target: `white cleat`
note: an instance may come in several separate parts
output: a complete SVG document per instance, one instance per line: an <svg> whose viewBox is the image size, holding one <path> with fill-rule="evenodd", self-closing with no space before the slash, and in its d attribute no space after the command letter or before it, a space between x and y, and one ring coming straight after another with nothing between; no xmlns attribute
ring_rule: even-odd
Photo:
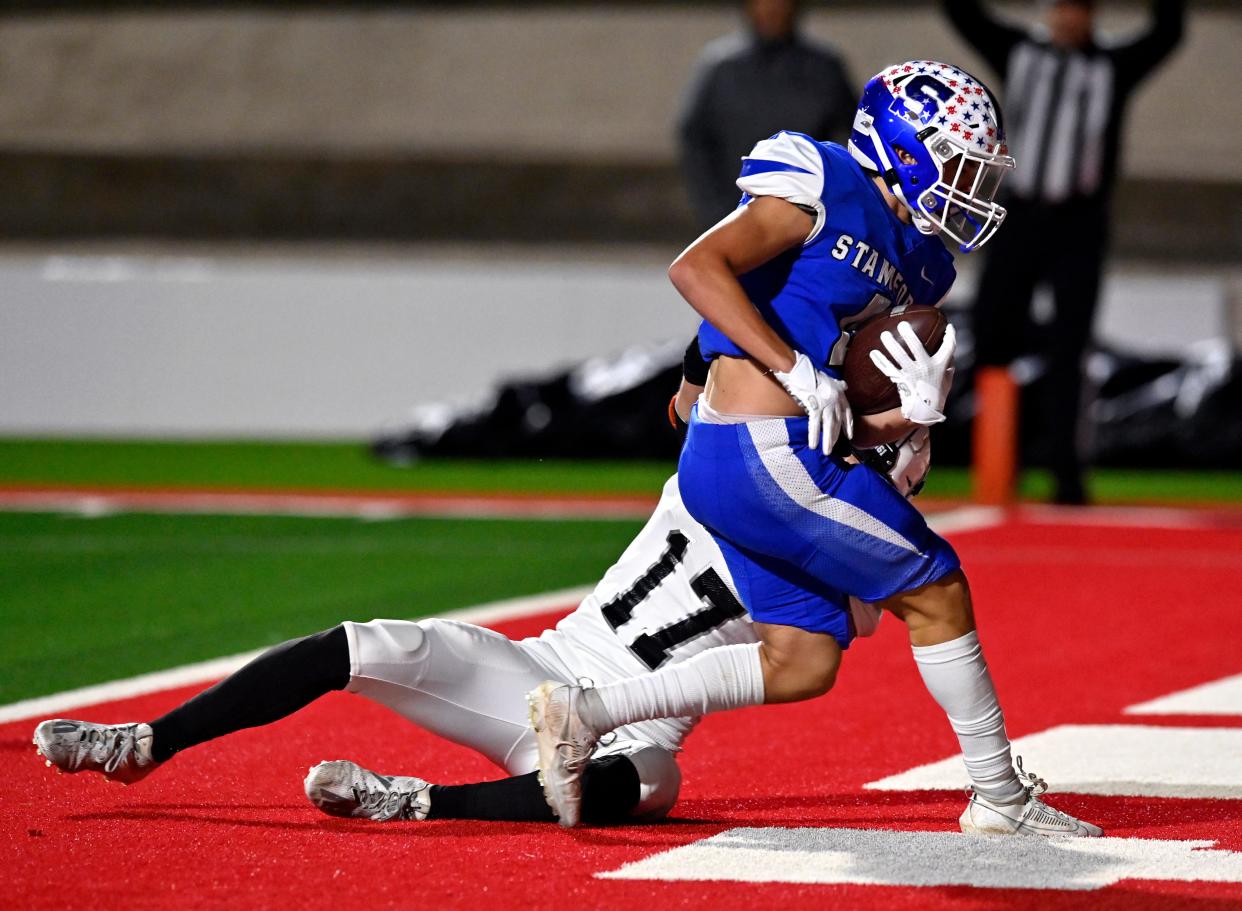
<svg viewBox="0 0 1242 911"><path fill-rule="evenodd" d="M531 724L537 738L540 771L539 778L547 801L563 827L574 827L581 821L582 774L601 735L579 716L579 710L584 690L581 686L546 681L527 694Z"/></svg>
<svg viewBox="0 0 1242 911"><path fill-rule="evenodd" d="M64 719L52 719L40 723L35 730L33 742L39 754L43 756L48 766L70 774L85 771L99 772L110 780L128 784L141 780L159 765L151 756L153 733L149 725L142 723L107 725Z"/></svg>
<svg viewBox="0 0 1242 911"><path fill-rule="evenodd" d="M328 815L350 818L363 818L378 821L407 820L426 820L430 809L430 783L417 777L387 776L370 771L349 760L325 761L311 768L304 782L306 796L315 806Z"/></svg>
<svg viewBox="0 0 1242 911"><path fill-rule="evenodd" d="M1041 778L1023 770L1021 756L1016 761L1020 780L1025 784L1026 800L1010 804L997 804L971 791L968 804L959 821L962 832L969 834L996 835L1019 835L1083 837L1099 837L1104 834L1101 828L1049 806L1039 798L1047 789L1047 783Z"/></svg>

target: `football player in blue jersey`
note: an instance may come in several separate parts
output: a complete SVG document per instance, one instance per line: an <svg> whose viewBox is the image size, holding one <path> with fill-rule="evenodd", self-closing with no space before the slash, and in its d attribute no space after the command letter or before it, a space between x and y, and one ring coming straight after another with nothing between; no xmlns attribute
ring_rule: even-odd
<svg viewBox="0 0 1242 911"><path fill-rule="evenodd" d="M900 392L900 409L854 424L839 370L852 327L897 306L940 303L954 281L953 261L941 238L968 252L987 242L1006 216L994 200L1002 177L1010 167L998 103L986 87L955 66L924 60L889 67L866 84L847 148L786 131L758 143L743 163L737 185L744 192L736 210L688 247L670 268L670 279L704 321L698 334L702 355L713 362L704 393L693 410L678 472L685 508L715 536L761 641L713 648L657 673L591 688L547 682L529 694L546 796L564 826L577 823L580 772L600 736L623 724L659 717L695 716L736 707L801 700L827 693L854 634L848 606L850 596L881 606L906 623L914 655L927 689L944 709L959 740L973 791L959 824L969 833L1099 836L1102 831L1040 801L1044 783L1014 768L1002 713L978 640L967 582L951 545L929 529L921 514L879 473L849 464L835 448L842 434L865 446L893 441L943 420L955 342L951 326L937 352L927 352L907 324L881 338L890 356L871 355Z"/></svg>

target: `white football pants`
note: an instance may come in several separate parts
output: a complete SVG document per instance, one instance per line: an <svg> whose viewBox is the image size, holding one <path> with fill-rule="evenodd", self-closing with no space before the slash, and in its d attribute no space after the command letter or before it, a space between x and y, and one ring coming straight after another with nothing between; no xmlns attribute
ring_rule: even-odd
<svg viewBox="0 0 1242 911"><path fill-rule="evenodd" d="M420 621L374 620L367 623L344 622L350 650L351 678L347 690L384 705L420 727L475 750L514 776L538 769L538 754L534 734L530 728L526 694L546 679L576 684L577 676L547 643L535 638L515 642L494 631L457 621L429 619ZM681 775L672 753L644 738L642 723L619 729L617 739L596 751L596 757L621 753L633 763L640 777L640 801L631 815L648 821L664 817L676 801Z"/></svg>

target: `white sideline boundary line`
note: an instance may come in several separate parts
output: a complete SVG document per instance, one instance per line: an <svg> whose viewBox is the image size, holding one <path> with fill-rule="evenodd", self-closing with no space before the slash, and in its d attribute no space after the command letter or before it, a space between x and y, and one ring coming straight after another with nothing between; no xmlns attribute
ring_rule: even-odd
<svg viewBox="0 0 1242 911"><path fill-rule="evenodd" d="M247 652L30 699L0 706L0 723L52 716L64 711L139 696L183 686L217 680L232 673L267 649L258 649ZM497 601L446 612L435 616L440 618L482 625L532 616L551 611L557 608L575 606L594 589L590 586L557 590L535 595Z"/></svg>
<svg viewBox="0 0 1242 911"><path fill-rule="evenodd" d="M555 494L527 500L501 496L462 494L434 494L416 498L370 493L249 492L201 490L16 490L0 490L0 512L60 513L90 519L120 514L210 515L275 515L302 518L338 518L377 522L420 517L437 518L567 520L581 519L620 520L646 519L656 502L624 497L593 499ZM1057 506L1049 504L1021 503L1007 508L969 505L954 508L928 518L934 527L945 532L973 530L1014 516L1031 524L1174 529L1217 529L1223 526L1219 516L1201 509L1172 506ZM1235 512L1229 506L1221 506L1221 513Z"/></svg>
<svg viewBox="0 0 1242 911"><path fill-rule="evenodd" d="M247 652L34 698L0 706L0 723L52 716L64 711L143 695L192 684L217 680L235 671L266 650L258 649ZM482 604L436 615L440 618L483 625L536 615L561 607L574 607L593 590L593 586L582 586ZM929 525L939 533L949 534L979 530L998 525L1006 519L1004 509L968 506L928 516Z"/></svg>
<svg viewBox="0 0 1242 911"><path fill-rule="evenodd" d="M1001 524L1006 520L1006 511L999 507L975 506L964 506L951 509L943 512L930 514L926 518L928 525L936 532L942 534L951 534L981 530Z"/></svg>

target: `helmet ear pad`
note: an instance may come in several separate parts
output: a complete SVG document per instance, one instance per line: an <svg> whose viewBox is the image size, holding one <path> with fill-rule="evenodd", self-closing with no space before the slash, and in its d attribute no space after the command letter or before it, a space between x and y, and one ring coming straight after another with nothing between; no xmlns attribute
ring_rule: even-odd
<svg viewBox="0 0 1242 911"><path fill-rule="evenodd" d="M931 152L919 137L923 131L922 124L913 123L893 109L892 97L878 79L874 79L865 87L850 140L850 147L855 159L879 173L887 186L909 208L919 214L921 209L919 200L931 190L940 178L940 168ZM903 163L899 149L915 160ZM935 200L931 209L939 208L940 200L934 194L928 200ZM886 137L900 137L901 142L893 142Z"/></svg>
<svg viewBox="0 0 1242 911"><path fill-rule="evenodd" d="M891 188L897 183L901 191L900 196L908 207L923 211L929 215L938 210L941 204L941 198L931 191L941 178L940 167L929 150L919 142L917 152L906 150L903 146L895 145L889 150L894 166L883 177ZM915 159L908 164L901 161L901 151L905 151Z"/></svg>

